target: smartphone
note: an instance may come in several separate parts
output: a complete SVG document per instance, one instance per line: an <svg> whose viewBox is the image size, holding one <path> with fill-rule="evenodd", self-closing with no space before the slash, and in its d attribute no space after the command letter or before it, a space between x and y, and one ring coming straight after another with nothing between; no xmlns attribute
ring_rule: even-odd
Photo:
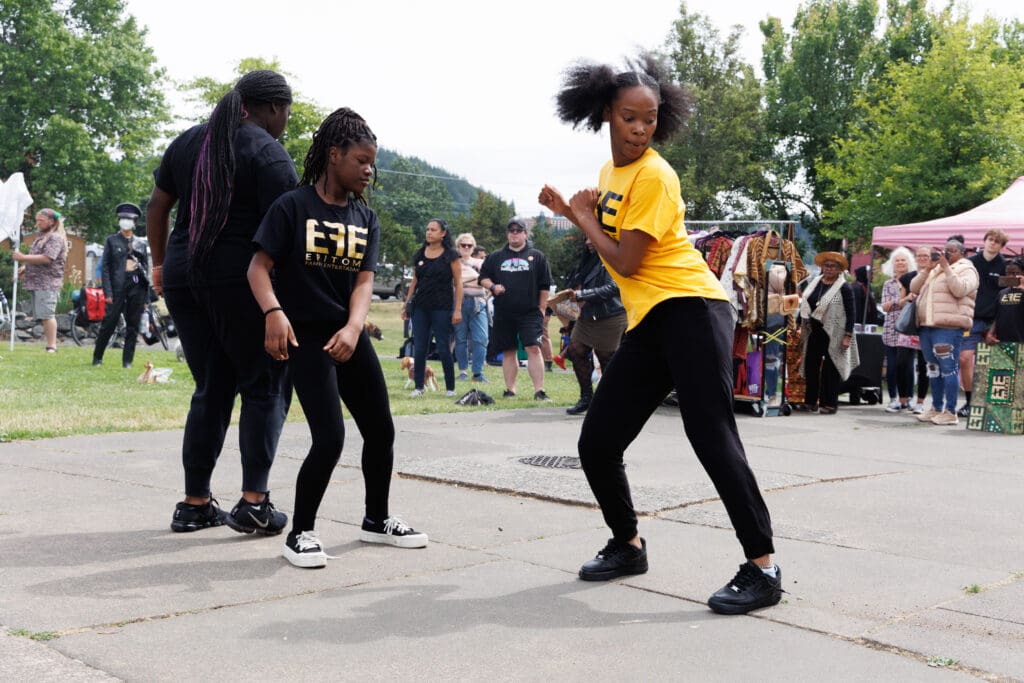
<svg viewBox="0 0 1024 683"><path fill-rule="evenodd" d="M1018 287L1018 276L1012 275L1003 275L998 277L998 285L1000 288L1011 287Z"/></svg>
<svg viewBox="0 0 1024 683"><path fill-rule="evenodd" d="M940 254L939 252L935 251L931 252L931 260L932 262L936 262L939 260Z"/></svg>

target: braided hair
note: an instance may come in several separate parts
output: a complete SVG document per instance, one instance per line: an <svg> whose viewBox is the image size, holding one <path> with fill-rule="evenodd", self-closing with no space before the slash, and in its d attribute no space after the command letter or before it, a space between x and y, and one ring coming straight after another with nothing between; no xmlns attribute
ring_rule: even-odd
<svg viewBox="0 0 1024 683"><path fill-rule="evenodd" d="M299 185L314 185L325 175L330 147L337 147L343 155L354 145L366 143L377 145L377 138L366 122L360 115L349 108L344 107L336 110L327 116L313 135L312 142L305 158L303 174ZM353 196L356 201L367 204L365 197L354 191ZM377 170L375 163L373 169L374 176L373 181L376 186Z"/></svg>
<svg viewBox="0 0 1024 683"><path fill-rule="evenodd" d="M189 238L190 274L196 274L208 258L213 244L226 224L232 197L236 163L233 143L236 132L244 119L249 117L249 106L268 103L291 104L292 92L284 76L269 70L256 70L243 75L236 84L216 105L206 126L194 172L190 206Z"/></svg>
<svg viewBox="0 0 1024 683"><path fill-rule="evenodd" d="M638 57L627 61L628 71L617 73L609 65L599 65L583 61L573 64L564 72L562 88L556 97L557 115L561 121L572 124L575 129L581 126L599 133L604 122L606 109L611 106L622 90L638 86L650 87L659 98L658 124L652 138L656 142L667 140L683 125L690 111L691 99L689 92L669 79L665 68L652 53L642 52Z"/></svg>

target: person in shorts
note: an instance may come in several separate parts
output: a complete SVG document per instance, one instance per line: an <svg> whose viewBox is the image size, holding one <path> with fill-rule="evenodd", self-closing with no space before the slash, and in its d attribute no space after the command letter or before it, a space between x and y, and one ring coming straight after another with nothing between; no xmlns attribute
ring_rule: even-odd
<svg viewBox="0 0 1024 683"><path fill-rule="evenodd" d="M515 386L519 367L517 353L518 342L522 343L527 356L527 368L534 387L534 399L542 401L550 400L544 390L544 365L541 349L545 311L552 278L548 261L542 252L528 245L528 228L525 219L513 217L507 225L508 242L506 246L490 254L481 266L479 283L494 296L494 320L493 324L494 348L502 353L502 367L506 388L502 397L515 397Z"/></svg>
<svg viewBox="0 0 1024 683"><path fill-rule="evenodd" d="M30 314L42 323L46 352L56 353L57 331L55 311L63 280L65 263L68 251L67 239L61 214L47 207L36 214L37 234L27 255L15 249L12 253L12 258L21 265L18 271L23 287L31 294Z"/></svg>

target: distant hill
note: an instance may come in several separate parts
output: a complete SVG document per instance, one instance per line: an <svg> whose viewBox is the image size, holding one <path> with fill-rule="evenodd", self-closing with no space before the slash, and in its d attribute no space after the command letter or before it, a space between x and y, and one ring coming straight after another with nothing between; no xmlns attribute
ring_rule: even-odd
<svg viewBox="0 0 1024 683"><path fill-rule="evenodd" d="M446 187L452 198L455 213L459 214L466 213L477 199L478 194L482 189L472 185L468 181L445 169L434 166L419 158L405 156L386 148L379 148L376 162L378 169L386 171L391 169L396 159L401 159L416 166L419 172L432 176L437 176Z"/></svg>

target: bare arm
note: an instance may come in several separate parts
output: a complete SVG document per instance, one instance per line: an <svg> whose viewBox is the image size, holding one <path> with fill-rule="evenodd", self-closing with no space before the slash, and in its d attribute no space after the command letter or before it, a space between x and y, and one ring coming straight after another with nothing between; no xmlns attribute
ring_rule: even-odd
<svg viewBox="0 0 1024 683"><path fill-rule="evenodd" d="M288 358L288 346L299 346L292 327L273 290L270 273L274 265L273 259L264 250L259 250L252 257L247 273L247 278L251 289L262 311L270 313L265 313L265 336L264 347L267 353L276 360L284 360Z"/></svg>
<svg viewBox="0 0 1024 683"><path fill-rule="evenodd" d="M577 224L590 239L597 251L609 266L622 276L629 277L635 273L643 257L653 240L651 236L637 230L622 231L618 242L605 233L595 215L598 198L598 191L595 187L577 192L570 202Z"/></svg>
<svg viewBox="0 0 1024 683"><path fill-rule="evenodd" d="M162 268L166 253L166 247L170 230L170 212L177 201L177 197L157 187L154 187L147 206L146 221L147 237L152 257L152 285L158 295L162 295Z"/></svg>
<svg viewBox="0 0 1024 683"><path fill-rule="evenodd" d="M451 268L454 284L454 299L452 319L453 326L459 324L462 319L462 310L463 288L461 259L457 259L451 262Z"/></svg>

